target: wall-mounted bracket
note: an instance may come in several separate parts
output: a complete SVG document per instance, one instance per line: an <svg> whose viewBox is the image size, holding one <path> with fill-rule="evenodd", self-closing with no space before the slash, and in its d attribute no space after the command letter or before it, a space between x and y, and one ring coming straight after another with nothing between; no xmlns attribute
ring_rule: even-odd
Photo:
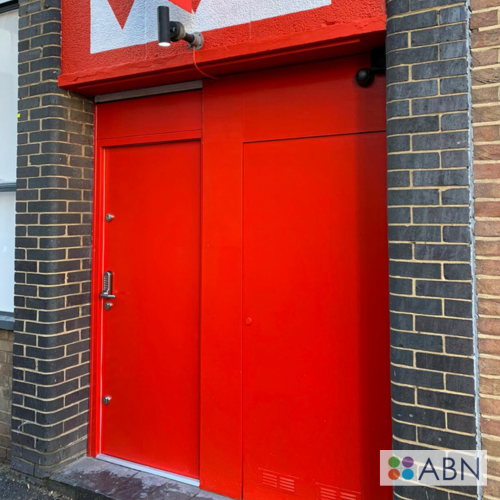
<svg viewBox="0 0 500 500"><path fill-rule="evenodd" d="M382 73L386 71L386 58L385 47L377 47L371 51L371 68L363 68L358 71L356 75L356 81L359 86L364 87L368 87L374 82L376 73Z"/></svg>
<svg viewBox="0 0 500 500"><path fill-rule="evenodd" d="M204 41L203 35L199 32L191 33L187 33L183 24L179 22L171 21L169 7L165 6L158 6L158 42L160 46L166 47L170 46L172 42L178 42L182 40L186 41L191 50L199 50L203 47Z"/></svg>

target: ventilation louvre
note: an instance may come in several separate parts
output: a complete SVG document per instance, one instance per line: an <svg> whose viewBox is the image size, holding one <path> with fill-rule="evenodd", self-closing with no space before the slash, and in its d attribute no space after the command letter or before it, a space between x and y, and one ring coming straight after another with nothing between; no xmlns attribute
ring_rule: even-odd
<svg viewBox="0 0 500 500"><path fill-rule="evenodd" d="M324 486L318 485L318 491L317 500L339 500L338 490L336 489Z"/></svg>
<svg viewBox="0 0 500 500"><path fill-rule="evenodd" d="M296 495L296 478L288 476L281 475L275 472L261 469L261 486L292 495ZM316 500L362 500L360 493L326 485L318 484L316 486Z"/></svg>
<svg viewBox="0 0 500 500"><path fill-rule="evenodd" d="M293 494L295 493L295 481L293 478L285 477L280 477L279 480L279 488L281 491Z"/></svg>
<svg viewBox="0 0 500 500"><path fill-rule="evenodd" d="M266 470L261 470L261 482L262 486L290 494L295 494L296 484L296 479L292 477L278 474L278 473Z"/></svg>
<svg viewBox="0 0 500 500"><path fill-rule="evenodd" d="M268 487L268 488L277 489L278 487L278 475L272 472L262 470L262 485Z"/></svg>
<svg viewBox="0 0 500 500"><path fill-rule="evenodd" d="M361 500L361 496L359 493L340 490L340 495L339 499L342 500Z"/></svg>
<svg viewBox="0 0 500 500"><path fill-rule="evenodd" d="M346 490L325 485L317 484L317 500L361 500L361 494L356 492Z"/></svg>

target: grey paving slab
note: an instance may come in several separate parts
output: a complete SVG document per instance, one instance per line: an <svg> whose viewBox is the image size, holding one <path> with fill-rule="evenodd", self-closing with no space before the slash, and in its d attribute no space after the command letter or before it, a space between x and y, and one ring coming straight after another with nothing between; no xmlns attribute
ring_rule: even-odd
<svg viewBox="0 0 500 500"><path fill-rule="evenodd" d="M53 480L58 481L75 486L86 486L93 478L97 477L96 474L105 468L107 464L105 462L90 458L84 458L74 463L52 476Z"/></svg>
<svg viewBox="0 0 500 500"><path fill-rule="evenodd" d="M120 497L116 495L119 490L125 491L134 485L132 478L139 473L135 470L112 464L107 464L104 468L95 473L92 480L94 485L94 491L108 497L118 500L120 500Z"/></svg>
<svg viewBox="0 0 500 500"><path fill-rule="evenodd" d="M137 472L130 469L120 468L111 464L91 458L86 458L72 464L55 475L51 479L64 485L70 486L97 493L110 494L119 487L127 477L128 478Z"/></svg>
<svg viewBox="0 0 500 500"><path fill-rule="evenodd" d="M172 489L168 484L153 490L149 492L148 496L137 496L132 499L135 500L140 500L144 499L151 500L188 500L192 499L194 495L178 490Z"/></svg>
<svg viewBox="0 0 500 500"><path fill-rule="evenodd" d="M152 496L154 491L166 485L167 481L166 479L158 476L141 472L138 472L127 481L115 492L114 496L119 500L135 500L148 499Z"/></svg>
<svg viewBox="0 0 500 500"><path fill-rule="evenodd" d="M61 490L68 495L68 488L73 488L75 493L70 496L78 500L96 499L127 500L229 500L224 497L199 490L199 488L159 476L118 465L91 458L85 458L71 465L54 475L50 480L55 484L60 484Z"/></svg>
<svg viewBox="0 0 500 500"><path fill-rule="evenodd" d="M217 494L202 490L199 490L199 491L194 500L228 500L228 498Z"/></svg>

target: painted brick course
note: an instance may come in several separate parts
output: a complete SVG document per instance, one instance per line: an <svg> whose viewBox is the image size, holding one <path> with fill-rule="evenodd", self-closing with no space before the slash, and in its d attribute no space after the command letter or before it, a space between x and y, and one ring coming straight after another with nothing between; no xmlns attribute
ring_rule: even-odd
<svg viewBox="0 0 500 500"><path fill-rule="evenodd" d="M500 332L500 260L500 218L500 149L499 145L500 135L500 0L471 0L472 54L472 89L474 144L474 188L476 211L475 237L478 302L478 347L480 359L480 402L482 445L488 450L489 466L488 484L484 491L484 499L500 498L500 408L498 398L500 394L500 345L498 339Z"/></svg>
<svg viewBox="0 0 500 500"><path fill-rule="evenodd" d="M60 89L56 81L60 71L61 35L60 0L21 0L19 11L19 105L16 244L14 367L12 419L12 467L18 471L43 478L62 464L86 453L88 409L89 366L90 239L91 229L93 104L90 100Z"/></svg>
<svg viewBox="0 0 500 500"><path fill-rule="evenodd" d="M13 332L10 331L0 330L0 462L7 461L10 459L11 436L11 422L12 378L12 361L13 339Z"/></svg>
<svg viewBox="0 0 500 500"><path fill-rule="evenodd" d="M388 176L392 387L394 447L402 449L438 448L475 449L477 441L475 413L474 299L472 267L470 135L468 38L469 28L467 2L458 0L388 0L387 60ZM478 497L474 489L418 488L395 488L394 498L459 500Z"/></svg>

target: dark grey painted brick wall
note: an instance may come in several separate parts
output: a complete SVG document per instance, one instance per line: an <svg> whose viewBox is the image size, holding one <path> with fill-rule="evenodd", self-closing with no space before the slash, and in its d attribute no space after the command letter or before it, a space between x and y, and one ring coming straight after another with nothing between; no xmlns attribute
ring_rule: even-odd
<svg viewBox="0 0 500 500"><path fill-rule="evenodd" d="M18 143L14 354L13 361L12 456L13 469L43 478L63 463L86 453L89 374L89 325L92 169L93 105L91 101L60 89L56 83L60 70L61 36L60 0L21 0L19 12L19 110Z"/></svg>
<svg viewBox="0 0 500 500"><path fill-rule="evenodd" d="M390 262L391 345L394 448L399 449L439 448L476 449L474 340L473 331L473 296L471 262L470 170L469 145L468 13L465 1L441 0L389 0L387 33L388 195ZM478 497L473 488L458 491L418 487L414 488L396 488L395 498L453 500Z"/></svg>

